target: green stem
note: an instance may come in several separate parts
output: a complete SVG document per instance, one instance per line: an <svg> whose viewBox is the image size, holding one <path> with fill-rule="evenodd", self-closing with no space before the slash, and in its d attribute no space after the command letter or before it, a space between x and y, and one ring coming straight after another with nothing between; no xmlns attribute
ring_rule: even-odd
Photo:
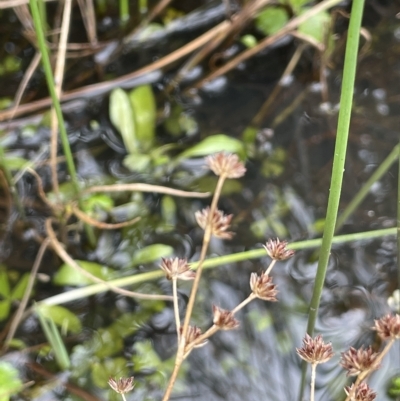
<svg viewBox="0 0 400 401"><path fill-rule="evenodd" d="M336 223L343 177L350 121L354 88L361 23L364 5L364 0L354 0L352 6L345 56L343 77L341 95L336 144L334 152L333 167L326 219L313 294L310 305L310 309L307 330L309 335L313 334L321 296L326 274Z"/></svg>
<svg viewBox="0 0 400 401"><path fill-rule="evenodd" d="M42 56L41 58L49 91L52 99L53 104L57 117L60 131L60 135L67 166L75 192L78 196L80 189L76 171L72 154L70 147L66 130L59 100L56 94L54 79L52 72L49 56L42 27L42 23L38 6L37 0L31 0L29 1L38 42L38 46Z"/></svg>

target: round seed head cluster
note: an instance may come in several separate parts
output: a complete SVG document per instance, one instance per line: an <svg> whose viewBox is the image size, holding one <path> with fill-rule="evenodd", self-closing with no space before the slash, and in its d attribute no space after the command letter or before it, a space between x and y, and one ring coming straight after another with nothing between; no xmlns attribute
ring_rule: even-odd
<svg viewBox="0 0 400 401"><path fill-rule="evenodd" d="M303 340L303 346L300 348L296 348L297 353L302 359L311 364L319 364L324 363L331 359L334 354L332 347L330 343L324 343L322 336L318 335L314 338L306 334Z"/></svg>
<svg viewBox="0 0 400 401"><path fill-rule="evenodd" d="M352 393L352 397L351 399L355 401L374 401L376 398L377 393L373 391L365 382L361 382L356 388L354 388L355 384L353 383L352 385L345 388L345 391L348 396Z"/></svg>
<svg viewBox="0 0 400 401"><path fill-rule="evenodd" d="M379 354L372 350L371 345L365 349L362 347L358 349L358 350L352 347L347 351L341 354L341 359L340 363L342 367L348 371L346 376L357 376L361 373L366 371L378 369L380 367L374 364Z"/></svg>
<svg viewBox="0 0 400 401"><path fill-rule="evenodd" d="M239 327L239 322L230 311L225 310L213 305L213 323L221 330L231 330L236 328Z"/></svg>
<svg viewBox="0 0 400 401"><path fill-rule="evenodd" d="M115 378L109 378L108 383L113 390L117 393L120 394L124 394L131 391L134 387L134 376L126 378L121 378L117 380L113 379Z"/></svg>
<svg viewBox="0 0 400 401"><path fill-rule="evenodd" d="M272 278L268 275L264 274L264 273L259 276L255 273L252 273L250 279L250 286L253 293L257 298L268 301L275 302L277 301L276 297L277 293L276 286L272 281Z"/></svg>
<svg viewBox="0 0 400 401"><path fill-rule="evenodd" d="M294 250L287 249L288 242L284 241L280 241L279 239L272 240L274 239L269 239L264 247L268 255L273 259L279 261L285 260L290 258L295 254Z"/></svg>
<svg viewBox="0 0 400 401"><path fill-rule="evenodd" d="M400 339L400 315L398 314L393 315L389 314L375 321L375 325L373 329L376 330L379 336L383 341L390 338L395 339Z"/></svg>
<svg viewBox="0 0 400 401"><path fill-rule="evenodd" d="M170 258L166 259L162 258L162 262L160 267L165 273L168 280L176 279L187 280L193 280L196 275L194 271L190 269L186 259L174 258Z"/></svg>
<svg viewBox="0 0 400 401"><path fill-rule="evenodd" d="M213 214L210 222L212 235L217 238L226 239L231 239L235 233L228 231L233 215L225 215L221 210L215 210ZM195 216L197 222L202 229L205 230L208 222L210 212L210 208L208 207L200 211L196 211Z"/></svg>
<svg viewBox="0 0 400 401"><path fill-rule="evenodd" d="M246 170L243 163L241 162L236 154L230 154L221 152L211 156L206 157L206 163L209 168L218 176L224 176L227 178L240 178L245 174Z"/></svg>

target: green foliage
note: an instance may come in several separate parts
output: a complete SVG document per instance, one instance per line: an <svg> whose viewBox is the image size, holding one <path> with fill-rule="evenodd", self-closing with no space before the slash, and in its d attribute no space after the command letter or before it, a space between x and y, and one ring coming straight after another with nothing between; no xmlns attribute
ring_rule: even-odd
<svg viewBox="0 0 400 401"><path fill-rule="evenodd" d="M257 45L257 40L255 36L254 35L246 34L248 35L243 35L240 40L242 44L244 44L247 48L251 48Z"/></svg>
<svg viewBox="0 0 400 401"><path fill-rule="evenodd" d="M258 14L255 20L255 24L256 28L262 32L267 36L275 33L281 29L288 21L288 16L286 11L282 8L267 7Z"/></svg>
<svg viewBox="0 0 400 401"><path fill-rule="evenodd" d="M286 160L287 156L286 151L281 147L275 149L271 155L263 161L261 168L262 175L266 177L277 177L281 175L284 171L284 164Z"/></svg>
<svg viewBox="0 0 400 401"><path fill-rule="evenodd" d="M324 10L308 19L298 27L298 31L309 36L313 37L317 42L322 43L324 42L324 37L325 33L329 28L331 17L329 13Z"/></svg>
<svg viewBox="0 0 400 401"><path fill-rule="evenodd" d="M156 104L153 92L150 85L146 85L134 89L128 94L120 88L113 90L110 96L110 107L109 111L111 120L114 125L121 134L125 146L129 154L124 162L125 166L133 171L141 172L148 168L152 161L151 156L145 152L150 151L154 143L156 120Z"/></svg>
<svg viewBox="0 0 400 401"><path fill-rule="evenodd" d="M398 377L392 377L390 381L387 388L387 393L389 397L397 401L400 396L400 375L396 376Z"/></svg>
<svg viewBox="0 0 400 401"><path fill-rule="evenodd" d="M0 401L9 401L11 396L17 393L22 390L23 384L19 377L17 369L12 366L9 362L4 361L0 361Z"/></svg>
<svg viewBox="0 0 400 401"><path fill-rule="evenodd" d="M77 333L81 332L82 328L79 318L73 313L64 307L57 305L48 305L42 304L37 309L42 317L52 321L58 326L65 332Z"/></svg>
<svg viewBox="0 0 400 401"><path fill-rule="evenodd" d="M176 160L181 160L193 157L198 157L210 155L215 153L224 151L238 154L241 158L245 158L245 152L244 147L242 141L223 134L216 135L212 135L204 139L195 145L181 153Z"/></svg>
<svg viewBox="0 0 400 401"><path fill-rule="evenodd" d="M150 263L158 260L164 257L167 257L172 255L174 251L173 247L163 244L153 244L137 250L134 254L131 264L132 267L137 265Z"/></svg>
<svg viewBox="0 0 400 401"><path fill-rule="evenodd" d="M86 285L93 284L93 280L92 280L71 266L67 264L63 264L58 270L53 279L53 283L60 286L82 286ZM107 267L94 262L79 260L75 262L77 262L82 269L88 272L94 276L100 279L105 281L109 280L115 276L115 274L113 270Z"/></svg>
<svg viewBox="0 0 400 401"><path fill-rule="evenodd" d="M29 273L24 274L17 282L13 289L11 288L12 282L11 284L8 272L4 265L0 265L0 321L5 320L9 315L10 310L12 302L16 300L21 300L25 292L26 288L29 278Z"/></svg>

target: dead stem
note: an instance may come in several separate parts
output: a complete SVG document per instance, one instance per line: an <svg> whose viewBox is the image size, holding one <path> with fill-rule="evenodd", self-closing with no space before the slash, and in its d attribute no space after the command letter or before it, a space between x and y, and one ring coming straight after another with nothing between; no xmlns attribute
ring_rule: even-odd
<svg viewBox="0 0 400 401"><path fill-rule="evenodd" d="M50 243L50 239L46 238L42 243L40 247L34 262L27 284L25 291L17 310L14 316L5 340L3 348L3 352L7 350L10 343L13 338L18 327L22 319L23 315L31 294L38 270L39 268L45 252L47 248Z"/></svg>
<svg viewBox="0 0 400 401"><path fill-rule="evenodd" d="M100 283L105 285L112 291L119 294L130 297L141 299L162 300L166 300L170 301L174 299L170 296L161 295L145 294L129 291L112 285L105 281L93 275L79 266L79 264L72 259L69 255L64 249L62 245L58 240L52 227L51 222L51 218L47 219L45 224L48 236L49 236L51 244L53 248L60 258L67 264L89 279L96 283Z"/></svg>
<svg viewBox="0 0 400 401"><path fill-rule="evenodd" d="M61 97L62 87L65 65L66 53L70 22L71 8L71 0L65 0L64 4L62 24L61 27L61 31L54 75L55 92L58 99ZM57 168L58 133L58 120L54 106L51 109L51 132L50 163L52 183L53 190L58 201L59 199L59 190Z"/></svg>
<svg viewBox="0 0 400 401"><path fill-rule="evenodd" d="M255 294L253 293L251 293L248 297L234 308L231 312L233 314L235 314L236 313L246 305L256 298Z"/></svg>
<svg viewBox="0 0 400 401"><path fill-rule="evenodd" d="M180 339L180 332L181 326L179 312L179 303L177 291L177 276L172 278L173 296L174 313L177 335L178 343L179 345Z"/></svg>
<svg viewBox="0 0 400 401"><path fill-rule="evenodd" d="M218 181L212 201L204 234L202 247L195 278L193 284L186 311L184 323L182 329L181 336L176 357L174 368L162 401L168 401L172 392L173 387L185 356L185 340L190 321L199 284L202 272L203 265L211 237L212 229L212 217L217 207L218 200L220 196L223 185L227 175L225 174L219 176Z"/></svg>
<svg viewBox="0 0 400 401"><path fill-rule="evenodd" d="M310 401L314 401L315 397L315 387L316 371L317 363L312 363L311 366L311 374L310 393Z"/></svg>
<svg viewBox="0 0 400 401"><path fill-rule="evenodd" d="M168 194L170 195L182 197L198 197L203 198L211 196L209 192L192 192L180 190L175 189L161 186L154 185L141 183L135 183L131 184L119 184L98 186L94 186L86 189L85 192L91 193L96 192L115 192L132 191L147 192Z"/></svg>
<svg viewBox="0 0 400 401"><path fill-rule="evenodd" d="M265 272L264 274L266 275L270 275L269 274L273 268L276 263L276 260L272 260L269 266Z"/></svg>
<svg viewBox="0 0 400 401"><path fill-rule="evenodd" d="M224 65L210 74L195 85L195 88L200 88L206 83L228 72L234 68L239 64L263 50L267 47L277 42L279 39L288 34L299 26L299 25L320 12L340 3L341 0L325 0L299 16L291 20L282 28L274 34L266 38L253 47L239 54Z"/></svg>
<svg viewBox="0 0 400 401"><path fill-rule="evenodd" d="M141 218L142 217L137 217L132 219L128 221L117 223L107 223L101 222L91 217L79 209L76 205L72 205L72 211L78 219L79 219L88 224L96 227L100 229L108 230L112 230L121 228L129 226L134 224L138 222Z"/></svg>
<svg viewBox="0 0 400 401"><path fill-rule="evenodd" d="M77 99L78 98L96 95L107 92L128 82L135 78L140 77L161 69L169 65L186 56L205 44L221 31L227 28L230 22L224 21L197 38L182 47L162 58L133 72L110 81L102 82L90 85L70 91L62 95L60 100L63 102ZM29 112L33 112L51 106L52 102L51 98L48 97L43 99L19 106L15 111L13 111L14 116L19 116ZM10 110L0 111L0 122L9 118L11 114Z"/></svg>

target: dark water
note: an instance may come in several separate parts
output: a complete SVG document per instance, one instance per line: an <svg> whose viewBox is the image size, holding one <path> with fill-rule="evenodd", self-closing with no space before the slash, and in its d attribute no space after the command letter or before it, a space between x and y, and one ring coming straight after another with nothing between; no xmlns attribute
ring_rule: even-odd
<svg viewBox="0 0 400 401"><path fill-rule="evenodd" d="M222 197L219 207L234 215L235 238L230 242L212 241L209 253L214 256L258 248L269 238L277 236L296 241L320 236L317 222L325 216L334 143L344 47L339 44L332 59L328 77L328 102L323 103L315 79L318 74L318 57L312 49L306 50L289 84L282 89L261 124L252 156L247 161L248 172L237 188ZM177 384L176 398L206 400L296 400L300 385L300 361L295 352L304 335L317 262L315 251L300 251L294 258L275 267L273 275L279 287L278 303L253 302L239 314L241 325L237 331L217 333L205 347L195 350L184 370L186 377ZM172 307L158 303L136 302L107 292L67 304L81 319L84 331L67 341L73 364L69 381L102 399L107 399L106 386L93 380L93 369L104 369L104 362L126 357L129 374L134 374L138 383L134 392L127 397L132 400L160 399L167 380L175 345ZM332 342L337 355L318 369L316 400L341 400L346 379L338 363L341 350L377 342L372 330L373 320L390 311L387 300L398 286L398 265L395 236L334 246L328 270L316 331ZM367 4L364 25L372 37L368 49L360 56L341 206L342 211L398 142L400 117L400 20L395 16L400 10L399 2L371 2ZM192 134L173 138L160 123L157 132L159 144L177 142L184 148L212 134L222 133L239 138L273 89L298 45L295 41L287 39L277 47L255 57L236 70L214 81L193 95L182 90L166 97L163 90L172 73L148 79L153 82L160 108L179 106L197 125ZM77 259L91 260L113 267L122 275L155 269L157 264L130 268L130 262L137 249L156 243L172 245L178 255L194 261L198 258L202 232L197 228L193 215L208 201L175 199L174 231L165 230L161 196L150 194L135 202L145 217L133 228L99 234L97 246L92 250L78 234L69 236L69 251ZM196 172L200 166L197 161L188 162L173 172L135 175L123 168L124 146L107 117L108 97L104 95L75 102L65 112L73 151L78 153L78 174L88 183L102 182L108 177L124 181L146 182L192 190L201 185ZM38 249L34 233L44 234L44 220L50 212L38 199L34 179L26 174L17 186L25 205L26 221L21 224L15 207L10 214L2 201L1 217L3 221L0 255L3 265L14 271L29 271ZM210 326L212 303L229 310L248 296L250 273L264 270L269 261L265 258L223 266L206 272L193 319L201 328ZM374 187L339 233L353 233L395 226L398 168L395 164ZM7 148L16 155L40 161L49 157L42 145L49 139L49 130L41 124L33 136L26 132L29 120L19 120L5 136ZM105 71L120 74L147 62L167 43L173 47L182 34L179 30L146 49L130 48ZM400 373L400 347L398 341L380 368L371 378L370 385L379 392L378 400L391 400L385 393L390 379ZM26 380L35 378L32 368L23 368L25 362L37 361L55 374L57 370L53 358L33 353L8 353L1 358L14 361L24 373ZM29 316L16 335L32 346L44 341L36 318ZM36 397L29 390L20 399L78 399L59 385L52 389L42 388ZM21 72L2 77L0 97L12 95ZM40 300L60 292L51 283L38 282L34 300ZM52 252L47 252L40 272L51 277L59 265ZM138 288L144 292L171 292L168 281L162 280ZM30 88L33 98L44 94L43 79L38 72ZM14 38L7 38L6 43L17 43L28 59L33 49L23 47L20 33L16 29ZM50 189L49 169L45 166L39 169L46 189ZM219 21L224 10L210 4L216 19L209 18L210 24ZM189 285L183 285L180 291L183 303L187 298ZM11 14L4 11L1 18L17 26ZM337 30L341 34L346 23L339 19ZM195 27L184 32L187 36L198 34ZM61 182L67 178L63 167L59 172ZM98 352L113 343L111 352ZM118 203L125 204L129 197L120 197ZM90 120L97 120L100 126L92 127ZM92 83L93 76L82 83ZM122 336L122 327L128 327Z"/></svg>

